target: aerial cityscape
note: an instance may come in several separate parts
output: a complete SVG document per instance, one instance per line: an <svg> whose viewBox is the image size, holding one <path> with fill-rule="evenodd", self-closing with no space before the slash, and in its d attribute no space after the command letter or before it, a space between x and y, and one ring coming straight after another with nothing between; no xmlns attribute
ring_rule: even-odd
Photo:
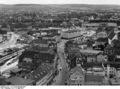
<svg viewBox="0 0 120 89"><path fill-rule="evenodd" d="M75 4L45 4L47 5L41 4L0 4L0 81L0 85L31 85L35 86L42 85L75 85L83 86L90 85L120 85L120 5L109 5Z"/></svg>

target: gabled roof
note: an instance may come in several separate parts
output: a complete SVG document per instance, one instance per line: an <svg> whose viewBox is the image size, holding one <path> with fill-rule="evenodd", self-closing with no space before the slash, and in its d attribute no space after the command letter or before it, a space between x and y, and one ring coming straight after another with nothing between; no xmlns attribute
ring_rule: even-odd
<svg viewBox="0 0 120 89"><path fill-rule="evenodd" d="M50 64L46 63L41 64L43 65L38 66L38 68L31 73L30 72L27 76L29 80L30 79L33 80L38 81L47 75L50 71L54 70L54 67Z"/></svg>
<svg viewBox="0 0 120 89"><path fill-rule="evenodd" d="M77 67L79 66L76 67L71 70L71 74L77 73L82 74L83 74L83 72L81 68L82 67Z"/></svg>
<svg viewBox="0 0 120 89"><path fill-rule="evenodd" d="M108 34L108 38L112 40L115 35L114 31L113 30Z"/></svg>

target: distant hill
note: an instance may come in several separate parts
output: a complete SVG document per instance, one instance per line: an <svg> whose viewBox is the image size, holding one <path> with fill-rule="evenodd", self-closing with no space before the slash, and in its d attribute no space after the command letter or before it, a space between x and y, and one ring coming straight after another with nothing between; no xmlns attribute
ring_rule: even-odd
<svg viewBox="0 0 120 89"><path fill-rule="evenodd" d="M93 11L97 10L95 11L100 10L120 10L120 6L118 5L94 5L80 4L62 4L58 5L54 4L47 5L35 4L20 4L10 5L4 4L0 4L0 11L4 10L6 11L10 11L11 13L17 11L17 12L22 11L34 12L49 13L55 13L68 12L73 11L77 12L84 11Z"/></svg>

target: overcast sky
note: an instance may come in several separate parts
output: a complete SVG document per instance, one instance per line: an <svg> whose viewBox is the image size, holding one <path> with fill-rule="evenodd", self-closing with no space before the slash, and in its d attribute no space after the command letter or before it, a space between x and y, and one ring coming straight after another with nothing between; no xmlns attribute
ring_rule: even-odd
<svg viewBox="0 0 120 89"><path fill-rule="evenodd" d="M0 4L116 4L120 5L120 0L0 0Z"/></svg>

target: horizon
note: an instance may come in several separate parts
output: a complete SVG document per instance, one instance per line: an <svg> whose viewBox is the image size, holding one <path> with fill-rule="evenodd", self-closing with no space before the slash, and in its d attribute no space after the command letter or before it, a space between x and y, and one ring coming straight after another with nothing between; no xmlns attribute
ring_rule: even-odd
<svg viewBox="0 0 120 89"><path fill-rule="evenodd" d="M95 5L120 5L120 0L100 0L100 3L99 0L73 0L75 1L71 0L66 0L68 1L62 0L23 0L25 1L17 0L0 0L0 4L6 4L10 5L19 4L33 4L48 5L53 5L51 4L56 5L71 4L80 4Z"/></svg>
<svg viewBox="0 0 120 89"><path fill-rule="evenodd" d="M12 4L0 3L0 5L109 5L107 6L112 5L120 6L120 4L84 4L72 3L59 4L51 4L53 3L49 4L42 4L30 3L20 3Z"/></svg>

